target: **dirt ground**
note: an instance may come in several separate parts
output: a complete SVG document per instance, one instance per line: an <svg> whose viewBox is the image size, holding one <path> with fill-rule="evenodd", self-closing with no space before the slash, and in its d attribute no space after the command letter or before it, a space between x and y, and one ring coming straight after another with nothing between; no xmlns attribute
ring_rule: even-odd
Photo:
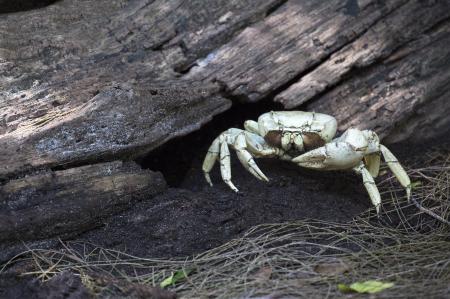
<svg viewBox="0 0 450 299"><path fill-rule="evenodd" d="M252 226L263 223L271 223L310 218L342 222L348 221L369 207L370 201L358 176L345 173L321 173L299 169L293 165L274 160L259 161L260 167L269 175L270 183L259 182L244 170L235 158L232 165L234 181L241 192L237 195L222 182L217 168L213 175L214 187L207 185L201 172L201 160L196 160L179 187L170 189L165 193L151 200L141 202L125 213L112 217L103 228L81 235L77 240L85 240L103 247L125 250L131 254L140 256L163 257L182 256L195 254L220 245L233 238L239 236Z"/></svg>

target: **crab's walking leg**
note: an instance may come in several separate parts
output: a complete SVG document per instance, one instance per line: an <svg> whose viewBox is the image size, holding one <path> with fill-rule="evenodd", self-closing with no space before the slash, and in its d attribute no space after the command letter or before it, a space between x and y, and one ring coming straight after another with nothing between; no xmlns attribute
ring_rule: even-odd
<svg viewBox="0 0 450 299"><path fill-rule="evenodd" d="M222 141L220 147L220 161L221 175L223 180L233 191L238 192L238 190L231 181L231 171L230 154L227 142L224 140Z"/></svg>
<svg viewBox="0 0 450 299"><path fill-rule="evenodd" d="M409 177L404 169L393 154L383 145L380 144L380 150L383 155L384 159L388 166L402 186L406 188L407 198L409 201L411 194L411 182Z"/></svg>
<svg viewBox="0 0 450 299"><path fill-rule="evenodd" d="M209 173L212 169L215 163L218 159L220 152L220 143L219 138L216 138L213 142L211 146L209 147L208 152L204 160L202 168L206 179L208 183L209 183L211 187L213 185L210 177Z"/></svg>
<svg viewBox="0 0 450 299"><path fill-rule="evenodd" d="M234 145L235 148L237 152L237 155L240 161L245 168L258 179L260 180L269 181L267 177L264 174L259 168L253 158L249 151L247 149L247 142L246 137L243 133L238 136Z"/></svg>
<svg viewBox="0 0 450 299"><path fill-rule="evenodd" d="M366 189L368 193L372 203L376 208L377 213L378 215L380 211L381 201L381 197L377 187L373 178L369 171L366 169L363 163L353 169L358 173L362 175L363 182Z"/></svg>
<svg viewBox="0 0 450 299"><path fill-rule="evenodd" d="M380 157L379 153L375 153L371 154L364 156L364 159L366 167L370 173L373 178L375 178L379 175L380 163Z"/></svg>

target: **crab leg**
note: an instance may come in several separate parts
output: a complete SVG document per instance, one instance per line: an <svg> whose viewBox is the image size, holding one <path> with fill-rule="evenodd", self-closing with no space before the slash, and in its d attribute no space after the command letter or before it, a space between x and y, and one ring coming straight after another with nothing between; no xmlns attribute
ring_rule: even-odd
<svg viewBox="0 0 450 299"><path fill-rule="evenodd" d="M409 201L411 194L411 182L409 177L404 169L396 158L385 146L380 144L380 150L383 155L384 159L388 166L402 186L406 188L407 198Z"/></svg>
<svg viewBox="0 0 450 299"><path fill-rule="evenodd" d="M369 171L372 177L375 178L378 176L380 167L380 157L379 153L373 153L365 156L364 155L364 160L366 167Z"/></svg>
<svg viewBox="0 0 450 299"><path fill-rule="evenodd" d="M380 211L381 201L381 197L377 187L373 178L369 171L366 169L363 163L360 164L360 165L354 168L355 172L356 172L362 175L363 182L366 189L368 193L372 203L375 207L378 215Z"/></svg>
<svg viewBox="0 0 450 299"><path fill-rule="evenodd" d="M231 171L230 154L227 143L224 139L221 143L220 148L220 161L221 175L223 180L233 191L238 192L238 190L231 181Z"/></svg>
<svg viewBox="0 0 450 299"><path fill-rule="evenodd" d="M237 138L235 143L234 146L237 152L237 155L240 161L245 168L258 179L261 180L268 181L268 179L264 174L259 168L253 158L249 151L247 149L247 142L244 134L240 134Z"/></svg>
<svg viewBox="0 0 450 299"><path fill-rule="evenodd" d="M209 148L206 156L204 160L202 168L206 179L210 186L213 186L209 173L212 169L215 163L218 159L220 152L220 143L219 138L217 138L213 141L212 145Z"/></svg>

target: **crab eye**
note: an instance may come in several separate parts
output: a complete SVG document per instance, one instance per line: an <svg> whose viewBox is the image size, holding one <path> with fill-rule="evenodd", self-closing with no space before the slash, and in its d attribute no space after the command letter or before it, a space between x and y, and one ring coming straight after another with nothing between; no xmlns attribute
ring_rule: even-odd
<svg viewBox="0 0 450 299"><path fill-rule="evenodd" d="M268 131L266 135L264 136L264 140L270 145L276 147L281 148L282 144L282 132L280 131L274 130L270 130L272 131Z"/></svg>
<svg viewBox="0 0 450 299"><path fill-rule="evenodd" d="M325 145L325 141L321 138L319 134L311 132L304 132L303 134L302 132L303 141L305 150L308 151L312 150L322 146Z"/></svg>

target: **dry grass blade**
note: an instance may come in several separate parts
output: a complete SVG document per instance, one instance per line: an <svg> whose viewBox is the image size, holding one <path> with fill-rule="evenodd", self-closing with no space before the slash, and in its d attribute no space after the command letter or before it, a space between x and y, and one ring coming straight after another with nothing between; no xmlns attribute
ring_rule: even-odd
<svg viewBox="0 0 450 299"><path fill-rule="evenodd" d="M185 269L190 271L189 276L170 287L182 298L253 298L271 295L281 298L322 298L343 297L337 287L338 283L350 283L358 281L377 280L395 283L393 287L376 294L377 298L427 298L448 297L450 293L448 283L450 279L450 249L449 226L419 210L404 198L396 195L404 193L393 178L386 178L380 188L384 199L391 195L391 202L383 202L383 216L379 219L372 209L347 224L310 220L278 224L265 224L252 228L240 238L191 258L166 260L141 258L112 250L97 248L93 244L67 243L61 251L31 250L21 257L35 262L37 274L46 279L59 272L70 270L80 273L91 290L99 293L102 289L90 275L97 273L123 280L156 286L172 273ZM410 171L411 179L422 183L414 189L415 196L426 208L445 220L449 217L450 169L449 158L437 161L440 165Z"/></svg>

